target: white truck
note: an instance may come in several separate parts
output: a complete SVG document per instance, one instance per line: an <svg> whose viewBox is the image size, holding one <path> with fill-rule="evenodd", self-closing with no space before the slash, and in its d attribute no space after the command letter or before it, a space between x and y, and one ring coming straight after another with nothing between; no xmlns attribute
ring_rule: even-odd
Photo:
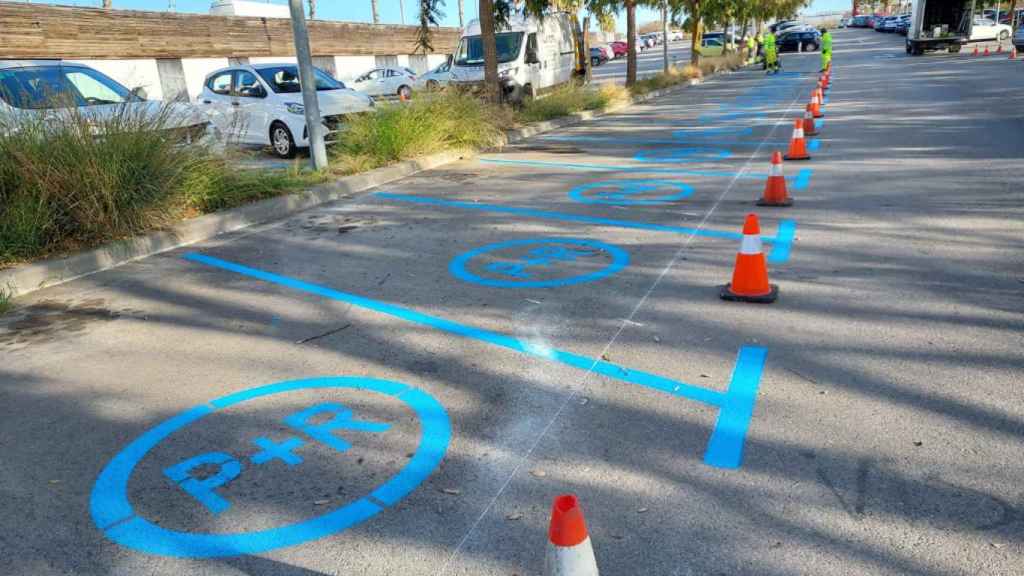
<svg viewBox="0 0 1024 576"><path fill-rule="evenodd" d="M572 81L577 68L577 45L573 18L566 12L556 12L539 19L532 17L512 17L507 28L496 30L498 74L504 99L517 103L527 97L532 97ZM474 89L482 86L484 78L484 53L479 20L472 20L465 28L452 61L450 81L453 86Z"/></svg>
<svg viewBox="0 0 1024 576"><path fill-rule="evenodd" d="M925 51L944 50L951 52L959 52L964 44L970 39L973 25L973 0L914 0L906 41L906 53L913 55L922 55Z"/></svg>

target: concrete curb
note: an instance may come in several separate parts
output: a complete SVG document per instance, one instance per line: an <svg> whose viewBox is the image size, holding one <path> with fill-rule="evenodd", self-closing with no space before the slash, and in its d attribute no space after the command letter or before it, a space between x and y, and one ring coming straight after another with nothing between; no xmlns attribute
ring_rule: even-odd
<svg viewBox="0 0 1024 576"><path fill-rule="evenodd" d="M129 262L205 240L253 225L283 218L295 213L326 203L346 198L363 191L407 177L418 172L435 168L472 155L464 151L447 151L338 179L301 192L273 198L177 223L168 229L106 244L97 248L64 257L48 259L0 271L0 287L10 291L12 296L18 296L113 268ZM631 98L629 102L600 112L586 111L508 131L495 148L523 141L535 135L617 112L630 106L664 96L689 86L700 84L700 79L691 81Z"/></svg>

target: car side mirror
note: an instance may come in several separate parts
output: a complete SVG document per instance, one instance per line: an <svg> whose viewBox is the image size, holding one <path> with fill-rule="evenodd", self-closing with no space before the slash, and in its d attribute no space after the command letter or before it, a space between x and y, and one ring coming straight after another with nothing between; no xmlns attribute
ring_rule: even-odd
<svg viewBox="0 0 1024 576"><path fill-rule="evenodd" d="M141 101L145 101L147 98L147 93L143 86L139 86L132 89L131 93L134 98Z"/></svg>
<svg viewBox="0 0 1024 576"><path fill-rule="evenodd" d="M526 55L525 62L528 64L536 64L541 63L535 51L528 51Z"/></svg>

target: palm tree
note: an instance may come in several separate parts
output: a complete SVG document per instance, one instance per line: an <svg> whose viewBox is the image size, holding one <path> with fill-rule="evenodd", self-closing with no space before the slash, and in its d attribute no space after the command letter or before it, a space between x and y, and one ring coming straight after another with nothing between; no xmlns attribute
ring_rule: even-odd
<svg viewBox="0 0 1024 576"><path fill-rule="evenodd" d="M309 19L311 20L316 18L317 0L308 0L309 8Z"/></svg>
<svg viewBox="0 0 1024 576"><path fill-rule="evenodd" d="M371 0L372 18L374 24L379 24L380 20L378 6L378 0Z"/></svg>

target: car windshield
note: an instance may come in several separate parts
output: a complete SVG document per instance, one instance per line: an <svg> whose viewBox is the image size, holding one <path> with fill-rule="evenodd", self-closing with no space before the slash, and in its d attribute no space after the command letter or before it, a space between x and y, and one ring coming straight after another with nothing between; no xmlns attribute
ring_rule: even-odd
<svg viewBox="0 0 1024 576"><path fill-rule="evenodd" d="M472 65L482 65L484 61L483 44L480 36L470 36L462 38L455 60L456 64L461 66ZM515 60L519 56L523 35L522 31L496 34L497 63L505 63Z"/></svg>
<svg viewBox="0 0 1024 576"><path fill-rule="evenodd" d="M257 70L259 74L275 93L297 93L301 92L297 66L280 66L276 67L261 68ZM314 68L317 91L323 91L345 89L344 85L322 70Z"/></svg>
<svg viewBox="0 0 1024 576"><path fill-rule="evenodd" d="M39 67L6 69L0 70L0 99L13 107L25 109L41 109L112 104L119 104L140 99L133 96L131 91L103 74L89 68L73 66L43 66Z"/></svg>

